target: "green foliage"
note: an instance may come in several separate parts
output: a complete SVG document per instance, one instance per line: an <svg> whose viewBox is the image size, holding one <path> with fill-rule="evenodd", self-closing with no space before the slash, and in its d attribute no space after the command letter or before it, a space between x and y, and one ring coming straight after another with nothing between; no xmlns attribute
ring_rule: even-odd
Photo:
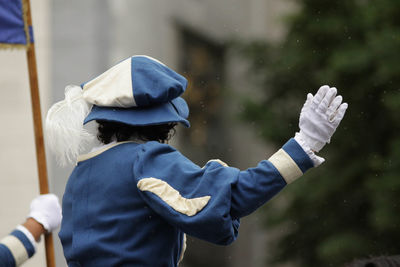
<svg viewBox="0 0 400 267"><path fill-rule="evenodd" d="M398 254L400 250L400 18L400 1L386 0L377 1L359 0L336 1L326 0L297 0L300 10L289 19L287 37L277 45L267 44L257 41L241 46L241 52L250 62L250 75L265 93L265 98L259 102L247 102L244 117L258 124L267 141L280 145L297 131L298 116L307 92L315 93L319 86L325 84L337 87L349 106L346 116L333 137L331 144L326 146L321 155L326 158L327 162L284 190L283 194L272 201L268 208L268 225L287 229L283 233L273 252L273 262L297 261L301 266L338 266L355 258L386 254ZM281 208L282 201L286 203L285 209Z"/></svg>

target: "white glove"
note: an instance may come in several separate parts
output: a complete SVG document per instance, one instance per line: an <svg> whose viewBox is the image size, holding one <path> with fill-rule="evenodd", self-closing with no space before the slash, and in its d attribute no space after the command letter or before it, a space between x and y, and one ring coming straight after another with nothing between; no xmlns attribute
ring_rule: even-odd
<svg viewBox="0 0 400 267"><path fill-rule="evenodd" d="M342 103L342 96L336 96L337 92L336 88L325 85L318 90L315 96L309 93L306 101L301 111L299 123L300 131L298 134L298 138L302 139L311 150L315 152L319 152L325 144L330 142L331 137L335 131L345 114L348 104L346 103Z"/></svg>
<svg viewBox="0 0 400 267"><path fill-rule="evenodd" d="M30 207L30 212L27 218L32 218L41 224L42 224L45 229L49 232L51 232L60 226L61 221L62 217L61 209L57 195L51 194L44 194L46 195L41 195L32 200Z"/></svg>

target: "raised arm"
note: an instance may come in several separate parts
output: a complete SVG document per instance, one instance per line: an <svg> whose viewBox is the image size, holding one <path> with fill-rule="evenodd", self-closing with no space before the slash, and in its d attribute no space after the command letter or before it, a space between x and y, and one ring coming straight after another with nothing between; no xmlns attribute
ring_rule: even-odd
<svg viewBox="0 0 400 267"><path fill-rule="evenodd" d="M133 168L137 186L141 195L151 208L169 222L177 226L186 233L217 244L228 244L235 240L238 230L240 218L249 214L266 202L288 184L293 182L307 170L322 163L323 159L315 155L330 139L340 121L343 117L347 104L341 104L341 97L335 97L337 89L322 87L315 96L309 95L300 115L300 132L273 155L268 159L263 160L255 167L242 171L229 166L218 160L212 160L203 167L199 167L170 146L152 142L144 145Z"/></svg>

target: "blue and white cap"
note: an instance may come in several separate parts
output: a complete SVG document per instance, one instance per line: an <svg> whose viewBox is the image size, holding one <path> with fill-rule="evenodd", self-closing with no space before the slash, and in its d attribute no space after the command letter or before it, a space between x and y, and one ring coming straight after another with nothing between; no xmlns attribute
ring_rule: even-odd
<svg viewBox="0 0 400 267"><path fill-rule="evenodd" d="M84 128L84 124L94 120L104 120L139 126L155 125L178 122L189 128L190 126L188 119L189 111L186 101L180 97L187 87L187 80L164 64L155 59L145 56L133 56L119 63L104 73L80 86L70 85L65 88L65 99L53 104L46 115L46 141L51 151L55 153L58 162L63 165L74 161L81 151L85 150L85 145L91 142L95 135Z"/></svg>
<svg viewBox="0 0 400 267"><path fill-rule="evenodd" d="M185 126L190 127L189 121L187 119L189 111L186 101L179 96L184 92L187 86L187 80L182 76L171 69L161 62L153 58L146 56L134 56L124 60L102 74L91 80L81 85L83 97L85 101L93 105L91 111L84 121L84 123L94 120L103 120L119 122L131 125L136 125L140 126L179 122Z"/></svg>

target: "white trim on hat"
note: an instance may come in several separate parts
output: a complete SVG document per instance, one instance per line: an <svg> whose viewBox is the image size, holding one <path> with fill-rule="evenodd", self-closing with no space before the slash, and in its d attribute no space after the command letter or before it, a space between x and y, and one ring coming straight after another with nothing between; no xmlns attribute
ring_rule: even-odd
<svg viewBox="0 0 400 267"><path fill-rule="evenodd" d="M83 97L88 102L99 106L110 107L123 107L121 108L137 107L136 102L134 98L132 86L131 59L130 57L116 65L97 77L83 85Z"/></svg>

